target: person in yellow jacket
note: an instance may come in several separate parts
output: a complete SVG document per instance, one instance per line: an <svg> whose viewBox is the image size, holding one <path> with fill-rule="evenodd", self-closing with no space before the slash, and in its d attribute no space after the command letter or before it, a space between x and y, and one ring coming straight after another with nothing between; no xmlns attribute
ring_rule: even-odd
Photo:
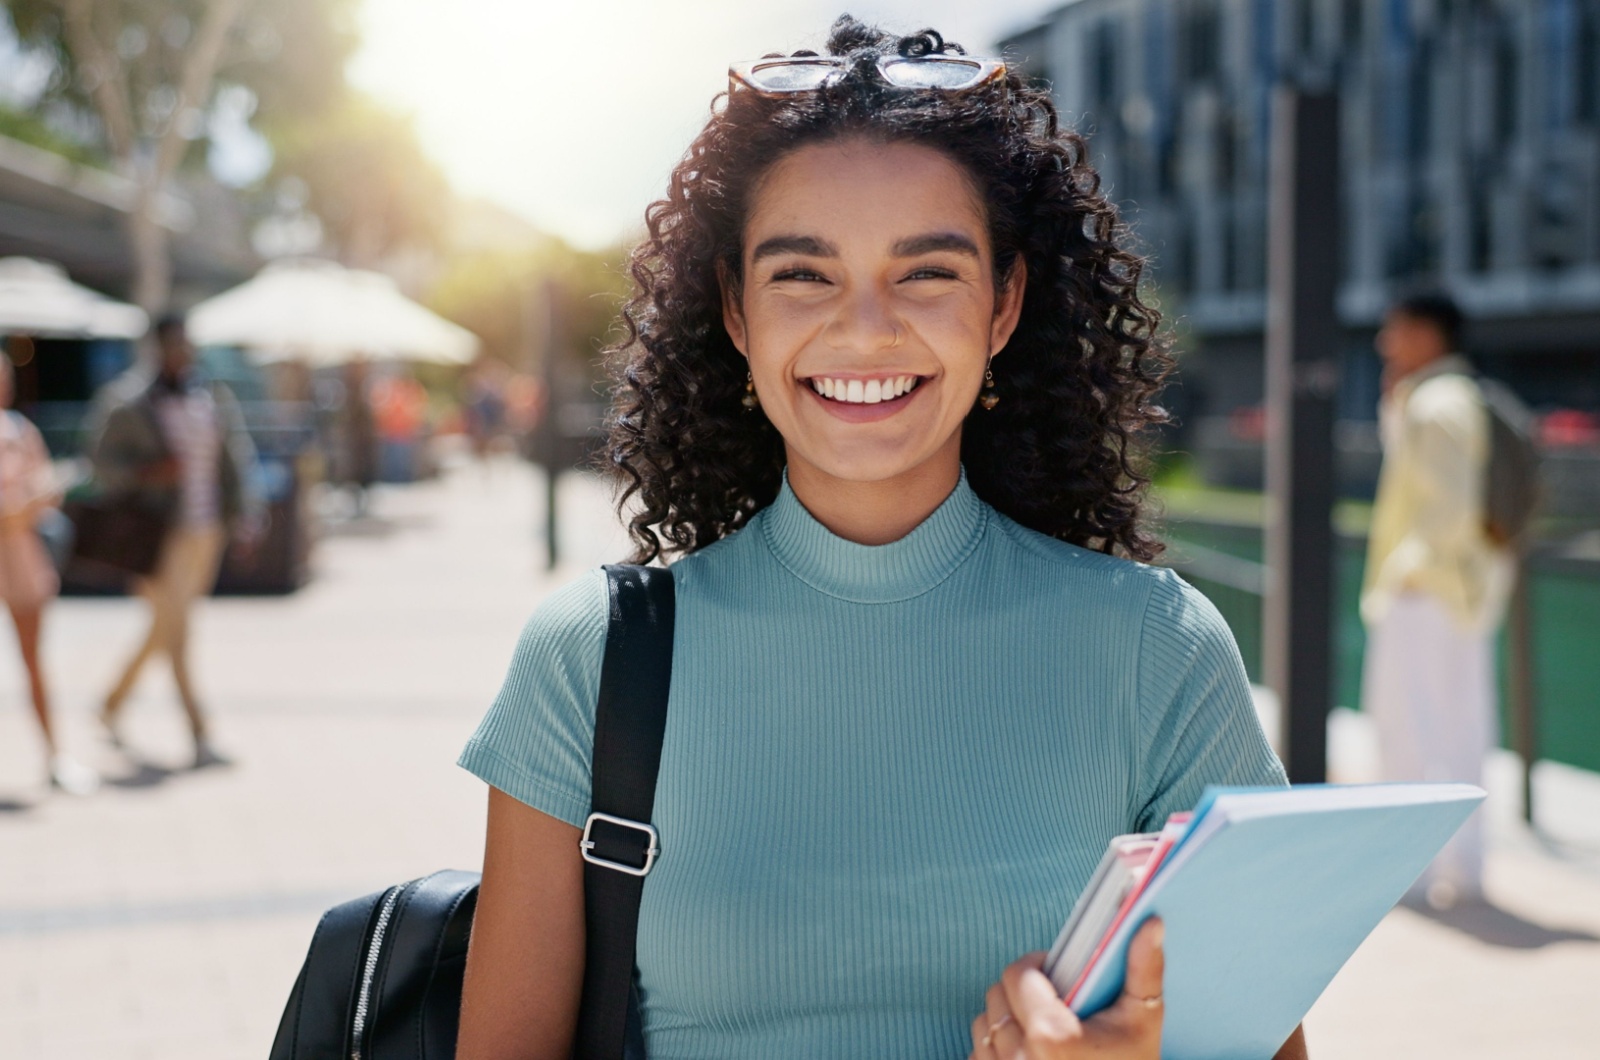
<svg viewBox="0 0 1600 1060"><path fill-rule="evenodd" d="M1375 343L1385 365L1379 424L1383 453L1360 606L1368 635L1361 697L1379 732L1382 779L1481 782L1483 759L1497 738L1492 636L1502 617L1513 571L1511 555L1490 538L1484 519L1484 485L1490 442L1488 413L1470 364L1457 352L1462 313L1447 296L1426 293L1401 300L1388 311ZM1436 906L1483 899L1483 824L1481 810L1457 835L1416 885L1413 896Z"/></svg>

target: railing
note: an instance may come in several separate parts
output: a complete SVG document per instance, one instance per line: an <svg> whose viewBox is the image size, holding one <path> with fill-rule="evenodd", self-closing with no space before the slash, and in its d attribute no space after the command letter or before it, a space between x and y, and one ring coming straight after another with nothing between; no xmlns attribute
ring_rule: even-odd
<svg viewBox="0 0 1600 1060"><path fill-rule="evenodd" d="M1544 541L1530 551L1507 615L1500 646L1505 731L1509 745L1524 762L1524 813L1532 821L1531 765L1547 756L1591 769L1600 769L1600 713L1592 690L1600 685L1600 656L1589 643L1600 624L1600 558L1583 558L1566 542ZM1233 631L1251 679L1260 682L1266 566L1253 559L1188 539L1186 532L1203 537L1209 532L1240 551L1260 553L1260 530L1192 521L1173 525L1165 563L1210 598ZM1359 676L1365 636L1356 613L1364 540L1341 534L1335 559L1339 614L1335 636L1336 702L1359 706Z"/></svg>

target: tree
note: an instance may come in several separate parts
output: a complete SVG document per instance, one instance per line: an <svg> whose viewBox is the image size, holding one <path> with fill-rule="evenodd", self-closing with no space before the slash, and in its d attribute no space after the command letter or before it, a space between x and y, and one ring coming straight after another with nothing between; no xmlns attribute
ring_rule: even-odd
<svg viewBox="0 0 1600 1060"><path fill-rule="evenodd" d="M169 231L160 221L160 201L195 143L205 140L208 111L221 83L246 87L269 113L315 110L342 86L344 62L354 44L349 0L7 0L6 5L22 43L51 55L57 67L45 99L66 100L96 118L106 155L135 188L135 201L127 219L133 257L133 301L153 314L165 310L171 291L172 273Z"/></svg>
<svg viewBox="0 0 1600 1060"><path fill-rule="evenodd" d="M591 388L604 382L600 350L618 337L618 311L630 291L630 280L619 264L626 256L620 248L606 254L579 251L550 236L522 248L494 247L455 250L427 299L432 308L476 333L482 341L484 353L519 369L532 370L529 358L553 354L564 359L558 374L583 378ZM543 304L550 280L561 301L555 307ZM554 312L559 334L547 334L545 314Z"/></svg>
<svg viewBox="0 0 1600 1060"><path fill-rule="evenodd" d="M410 120L361 94L346 91L339 103L317 116L276 129L272 138L275 150L274 176L299 180L306 189L308 207L323 225L324 233L346 265L374 269L396 252L419 248L437 250L443 242L451 204L451 191L444 175L423 150Z"/></svg>

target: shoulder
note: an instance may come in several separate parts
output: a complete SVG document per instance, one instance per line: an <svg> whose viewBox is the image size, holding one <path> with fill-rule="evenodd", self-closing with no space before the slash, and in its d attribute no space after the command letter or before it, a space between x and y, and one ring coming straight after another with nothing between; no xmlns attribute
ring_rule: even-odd
<svg viewBox="0 0 1600 1060"><path fill-rule="evenodd" d="M1418 385L1406 403L1406 418L1415 424L1452 423L1482 417L1482 392L1476 380L1467 374L1456 372L1446 372L1425 380Z"/></svg>
<svg viewBox="0 0 1600 1060"><path fill-rule="evenodd" d="M1023 526L997 511L991 510L989 517L998 552L1005 560L1028 569L1028 575L1052 591L1100 590L1096 594L1098 600L1116 605L1132 615L1139 615L1155 594L1181 592L1190 588L1169 569L1103 553L1058 540Z"/></svg>
<svg viewBox="0 0 1600 1060"><path fill-rule="evenodd" d="M1100 618L1137 637L1140 669L1179 664L1199 653L1237 654L1232 632L1212 601L1170 568L1112 556L1062 542L1027 529L1003 516L997 516L998 525L1011 542L1036 562L1045 584L1093 607Z"/></svg>
<svg viewBox="0 0 1600 1060"><path fill-rule="evenodd" d="M715 595L719 590L736 591L735 587L754 570L775 562L763 541L764 512L758 512L743 527L695 551L679 557L671 562L670 567L680 600L686 591Z"/></svg>
<svg viewBox="0 0 1600 1060"><path fill-rule="evenodd" d="M217 380L208 380L205 385L206 391L217 405L231 411L239 407L239 402L231 387L227 383Z"/></svg>
<svg viewBox="0 0 1600 1060"><path fill-rule="evenodd" d="M520 662L530 655L545 656L593 655L597 661L602 651L607 628L608 604L605 571L595 568L554 590L536 606L524 624L518 643L517 657Z"/></svg>
<svg viewBox="0 0 1600 1060"><path fill-rule="evenodd" d="M9 432L18 438L26 446L37 448L44 448L43 437L39 429L28 417L14 410L6 410L6 420Z"/></svg>
<svg viewBox="0 0 1600 1060"><path fill-rule="evenodd" d="M150 387L153 380L148 373L138 367L127 371L104 385L94 398L94 406L104 416L118 416L148 404L150 400Z"/></svg>

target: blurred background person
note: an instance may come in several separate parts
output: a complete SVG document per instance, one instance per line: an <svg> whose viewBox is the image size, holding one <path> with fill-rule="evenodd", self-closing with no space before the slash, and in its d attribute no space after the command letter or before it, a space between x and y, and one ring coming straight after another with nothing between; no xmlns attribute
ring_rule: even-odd
<svg viewBox="0 0 1600 1060"><path fill-rule="evenodd" d="M157 359L154 372L140 364L111 383L97 399L90 453L94 474L108 492L137 494L142 506L168 519L155 572L134 582L151 609L149 631L105 699L101 719L114 742L121 746L120 715L146 661L159 651L167 655L194 741L194 767L227 763L210 742L206 718L192 684L187 660L190 614L195 601L213 588L224 547L233 534L244 552L251 552L260 535L261 505L254 486L254 450L237 403L225 385L200 381L194 373L194 353L181 316L168 316L156 326Z"/></svg>
<svg viewBox="0 0 1600 1060"><path fill-rule="evenodd" d="M410 482L422 477L426 470L423 454L427 426L428 396L425 387L402 367L396 366L394 370L377 379L371 386L370 399L378 442L378 470L384 482Z"/></svg>
<svg viewBox="0 0 1600 1060"><path fill-rule="evenodd" d="M1482 782L1483 760L1497 740L1492 636L1502 617L1512 574L1512 556L1492 540L1486 528L1484 487L1490 444L1488 413L1472 367L1458 351L1462 312L1446 295L1430 293L1402 298L1388 312L1375 342L1385 365L1379 423L1383 455L1369 543L1360 611L1368 632L1362 698L1378 729L1382 779ZM1464 826L1413 888L1413 897L1438 907L1483 899L1483 816L1481 810Z"/></svg>
<svg viewBox="0 0 1600 1060"><path fill-rule="evenodd" d="M496 448L506 429L507 401L504 365L490 358L482 357L464 373L461 385L461 405L464 426L474 454L482 464L486 464L490 455Z"/></svg>
<svg viewBox="0 0 1600 1060"><path fill-rule="evenodd" d="M333 418L332 480L345 488L351 497L353 516L360 517L367 513L369 489L377 479L377 435L369 384L369 363L365 357L357 356L346 362L342 370L342 396Z"/></svg>
<svg viewBox="0 0 1600 1060"><path fill-rule="evenodd" d="M50 786L72 795L91 795L99 786L95 771L63 753L52 720L51 704L39 654L43 610L59 593L59 577L36 528L42 516L60 503L61 495L42 435L32 423L10 407L15 393L13 366L9 357L0 356L0 479L0 595L11 614L28 679L31 702L37 716L46 751Z"/></svg>

